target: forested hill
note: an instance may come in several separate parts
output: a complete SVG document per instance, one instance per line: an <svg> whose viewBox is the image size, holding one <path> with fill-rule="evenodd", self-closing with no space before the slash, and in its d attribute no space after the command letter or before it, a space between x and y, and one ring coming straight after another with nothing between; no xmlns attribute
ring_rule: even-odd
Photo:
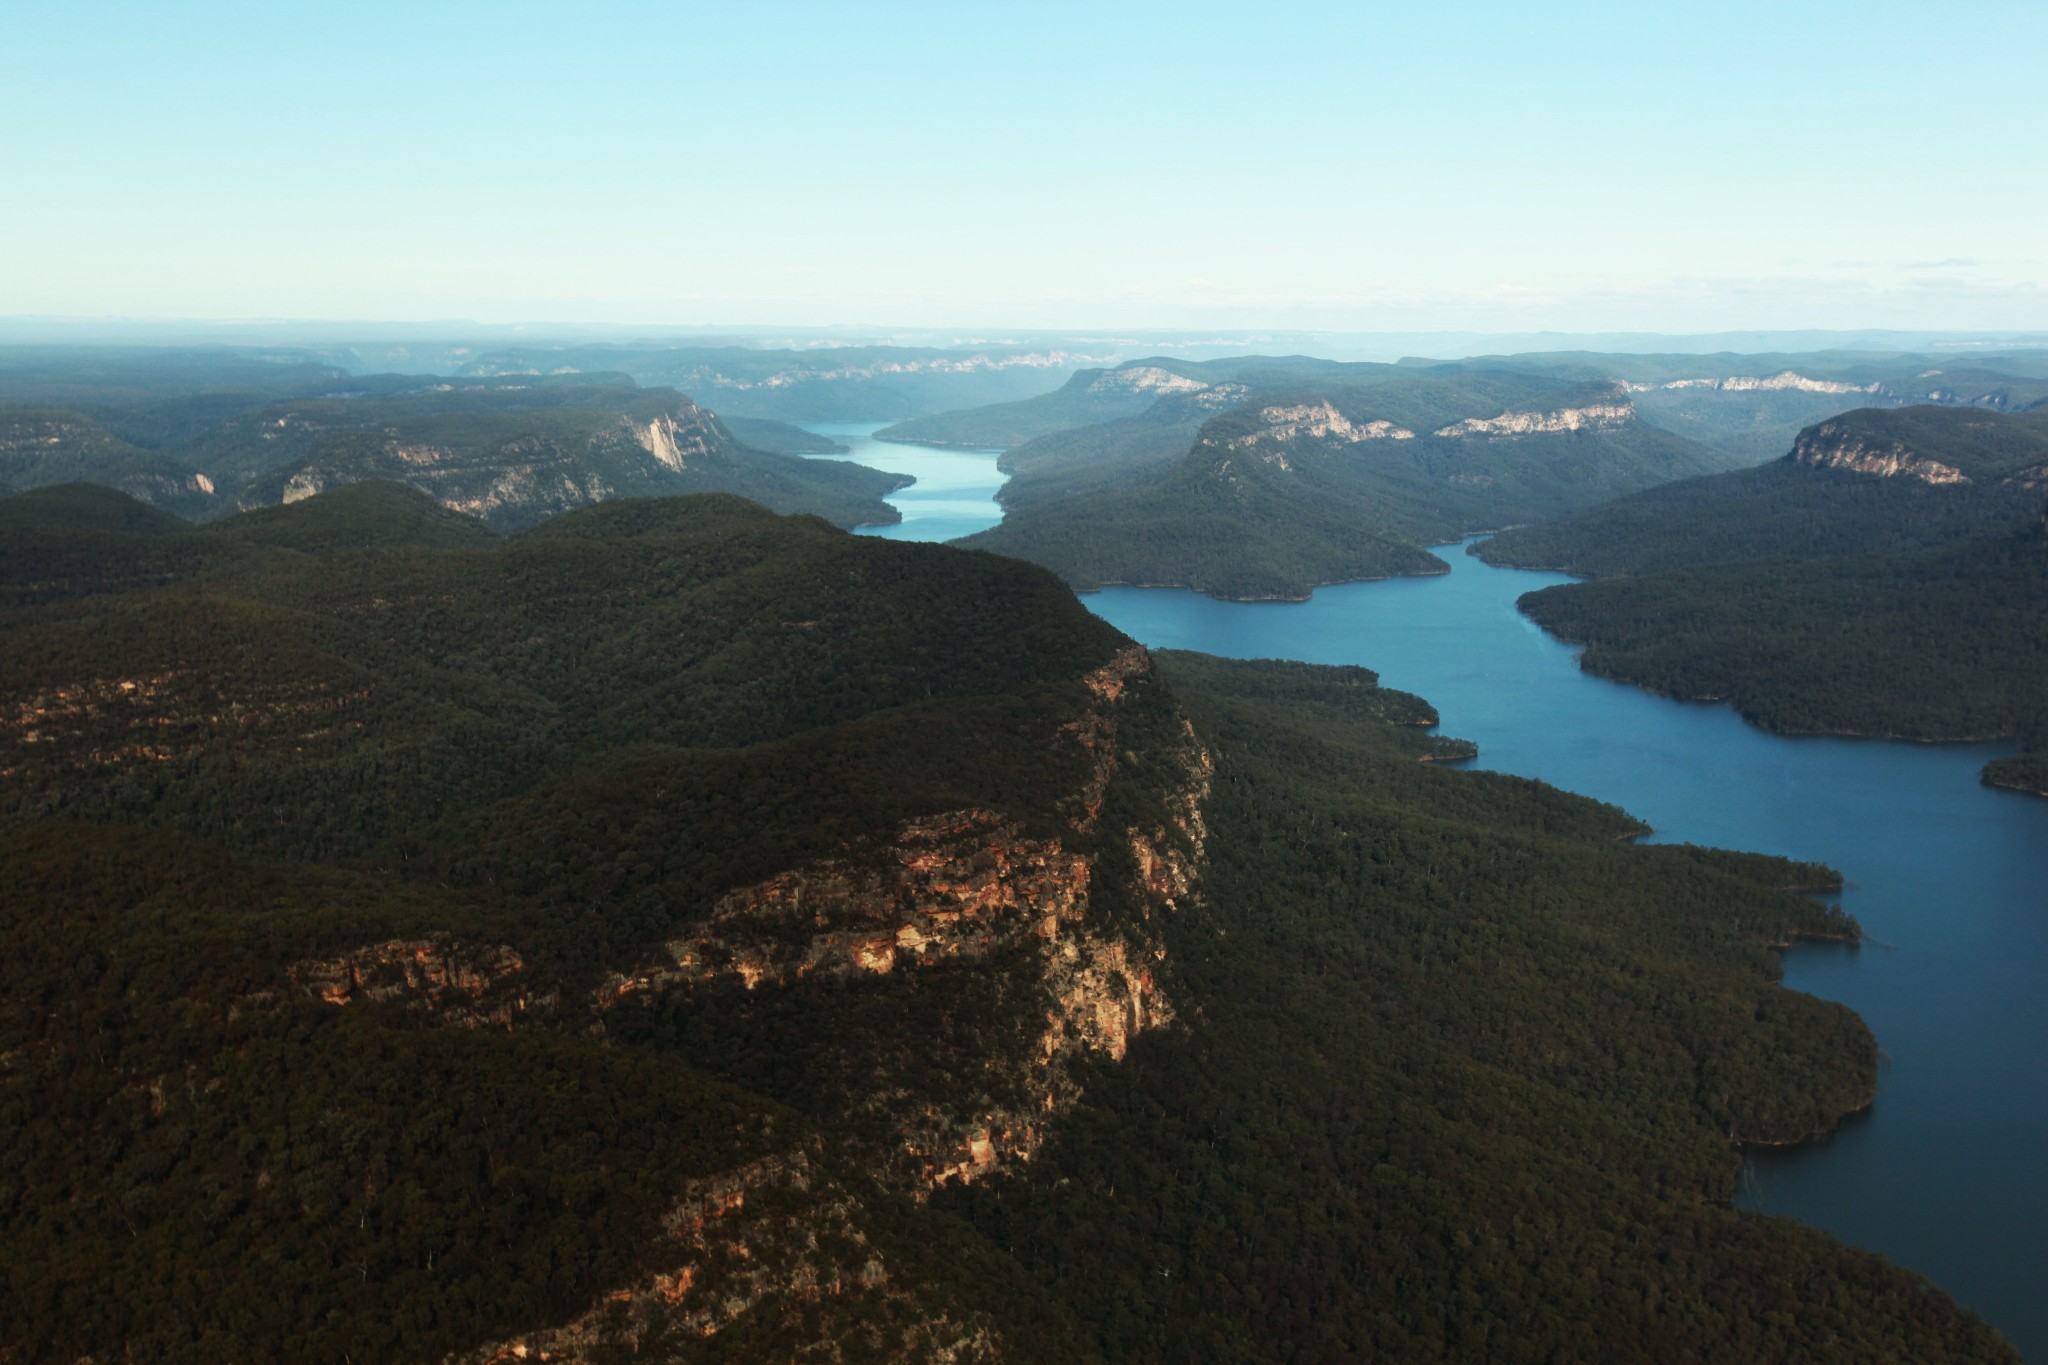
<svg viewBox="0 0 2048 1365"><path fill-rule="evenodd" d="M739 493L781 511L810 511L844 526L895 521L898 515L881 497L907 480L847 463L799 458L834 446L776 421L745 424L767 448L749 448L716 417L671 388L643 388L617 373L454 379L413 375L350 376L326 368L175 351L156 356L77 354L25 359L0 351L0 478L20 489L84 480L114 487L183 517L200 518L276 503L368 478L404 481L505 531L555 513L610 497L712 491Z"/></svg>
<svg viewBox="0 0 2048 1365"><path fill-rule="evenodd" d="M1851 1012L1777 987L1774 943L1856 927L1800 890L1833 884L1826 868L1624 840L1643 828L1622 812L1527 781L1421 762L1470 752L1427 732L1435 713L1362 670L1146 656L1040 569L982 554L861 538L723 496L607 501L498 540L409 489L362 484L192 530L101 488L40 490L2 503L0 614L0 1130L0 1354L20 1362L99 1359L1232 1361L1361 1358L2012 1360L1998 1339L1931 1285L1804 1227L1730 1210L1737 1143L1816 1133L1872 1097L1876 1049Z"/></svg>
<svg viewBox="0 0 2048 1365"><path fill-rule="evenodd" d="M1650 491L1556 523L1517 529L1476 548L1490 562L1608 575L1596 582L1558 586L1523 597L1523 610L1557 635L1587 645L1584 668L1676 696L1730 700L1748 718L1783 732L1864 734L1924 740L2017 738L2027 746L2022 757L1989 765L1987 781L2048 793L2048 538L2041 521L2048 494L2048 413L2013 415L1916 407L1852 413L1804 431L1789 456L1771 466Z"/></svg>
<svg viewBox="0 0 2048 1365"><path fill-rule="evenodd" d="M983 407L939 412L906 420L879 433L885 439L1012 450L1029 442L1145 416L1162 417L1165 404L1201 395L1212 412L1242 402L1246 391L1304 384L1359 386L1395 377L1486 373L1532 375L1625 387L1644 421L1720 452L1724 468L1760 463L1780 455L1800 428L1855 408L1939 405L2013 413L2048 403L2048 361L2026 352L1976 354L1960 366L1953 355L1847 352L1700 355L1579 352L1539 352L1456 359L1405 359L1396 366L1287 357L1245 356L1203 361L1156 358L1130 361L1109 370L1080 370L1059 390Z"/></svg>
<svg viewBox="0 0 2048 1365"><path fill-rule="evenodd" d="M1514 528L1485 543L1476 553L1491 563L1603 577L1765 557L1818 558L1847 554L1899 554L1933 550L2029 524L2048 489L2048 411L2009 416L1965 409L1919 407L1896 410L1859 410L1806 429L1785 456L1766 466L1658 487L1546 523Z"/></svg>
<svg viewBox="0 0 2048 1365"><path fill-rule="evenodd" d="M1617 382L1625 385L1646 421L1726 452L1741 464L1763 463L1782 454L1802 428L1855 408L1943 405L2012 413L2048 403L2048 360L2037 352L1977 353L1959 365L1956 355L1826 351L1764 354L1651 354L1560 352L1480 357L1459 362L1471 366ZM1403 365L1428 366L1442 363L1417 360Z"/></svg>
<svg viewBox="0 0 2048 1365"><path fill-rule="evenodd" d="M1308 385L1252 390L1219 416L1207 416L1180 459L1158 458L1178 419L1173 409L1030 444L1013 453L1004 523L963 542L1042 563L1083 588L1114 582L1186 586L1225 597L1303 597L1318 583L1444 570L1423 547L1508 523L1561 514L1625 492L1725 466L1715 453L1639 421L1626 394L1611 385L1490 372L1413 376L1392 370L1366 388Z"/></svg>
<svg viewBox="0 0 2048 1365"><path fill-rule="evenodd" d="M1158 357L1129 361L1110 369L1078 370L1059 390L1001 404L929 414L891 425L876 433L879 439L932 445L1006 449L1052 433L1138 416L1164 400L1173 400L1191 410L1211 414L1238 405L1251 389L1308 382L1369 383L1393 373L1393 367L1381 364L1337 362L1306 357L1248 356L1206 361L1191 361Z"/></svg>

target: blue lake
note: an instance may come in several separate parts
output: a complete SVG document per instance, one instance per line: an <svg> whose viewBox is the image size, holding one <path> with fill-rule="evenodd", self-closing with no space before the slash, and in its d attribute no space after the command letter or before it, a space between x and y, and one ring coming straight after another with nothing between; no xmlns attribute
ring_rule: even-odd
<svg viewBox="0 0 2048 1365"><path fill-rule="evenodd" d="M944 541L968 535L1000 522L1003 513L993 497L1007 478L995 468L1000 451L955 450L874 441L871 434L885 424L807 424L806 429L832 439L849 450L836 458L914 477L917 482L885 499L904 517L899 524L861 528L863 533L890 539Z"/></svg>
<svg viewBox="0 0 2048 1365"><path fill-rule="evenodd" d="M1306 603L1225 603L1176 589L1112 588L1083 598L1095 612L1144 644L1232 655L1362 664L1439 707L1443 732L1478 742L1481 766L1534 777L1621 805L1656 826L1658 837L1820 860L1844 872L1843 906L1865 926L1863 947L1801 946L1786 954L1786 985L1850 1005L1870 1023L1884 1055L1877 1104L1823 1143L1754 1155L1744 1167L1740 1205L1793 1216L1922 1272L1991 1321L2030 1359L2048 1360L2048 943L2048 801L1982 787L1977 769L2004 746L1921 746L1877 741L1775 736L1745 724L1726 706L1670 701L1580 672L1576 651L1549 638L1515 610L1517 596L1562 577L1494 568L1448 547L1449 576L1323 587ZM913 473L886 444L849 457ZM904 539L946 519L908 520ZM976 528L998 519L990 502Z"/></svg>

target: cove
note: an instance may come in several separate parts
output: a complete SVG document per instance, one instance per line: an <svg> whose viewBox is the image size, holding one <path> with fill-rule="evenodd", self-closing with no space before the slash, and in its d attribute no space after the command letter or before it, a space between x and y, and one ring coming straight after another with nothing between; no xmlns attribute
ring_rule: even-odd
<svg viewBox="0 0 2048 1365"><path fill-rule="evenodd" d="M1785 954L1785 984L1853 1007L1872 1027L1884 1056L1876 1105L1826 1140L1796 1149L1754 1152L1745 1164L1738 1205L1798 1218L1925 1274L1998 1328L2028 1359L2048 1359L2048 1156L2048 993L2048 800L1982 787L1976 771L2004 747L1777 736L1748 725L1725 705L1671 701L1579 671L1576 650L1550 638L1515 610L1517 596L1565 577L1492 567L1449 548L1450 575L1321 587L1306 603L1227 603L1177 589L1110 588L1082 599L1100 616L1149 646L1366 666L1438 706L1444 733L1478 742L1480 764L1616 803L1656 826L1656 837L1825 861L1847 878L1841 904L1865 926L1864 946L1802 945ZM847 457L909 474L913 448L871 443ZM906 498L904 525L880 529L903 539L940 539L944 516L912 518ZM927 453L984 462L990 498L972 529L996 522L994 457ZM848 444L852 427L817 428Z"/></svg>

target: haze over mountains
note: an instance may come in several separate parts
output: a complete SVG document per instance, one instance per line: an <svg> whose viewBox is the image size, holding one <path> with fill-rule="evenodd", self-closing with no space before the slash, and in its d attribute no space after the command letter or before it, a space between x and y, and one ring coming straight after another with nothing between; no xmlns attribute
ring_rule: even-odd
<svg viewBox="0 0 2048 1365"><path fill-rule="evenodd" d="M20 1159L0 1183L0 1321L27 1324L18 1357L256 1358L1062 1361L1392 1359L1601 1358L2009 1360L2010 1347L1936 1286L1805 1226L1729 1208L1741 1145L1822 1135L1877 1094L1878 1044L1853 1012L1776 985L1785 942L1860 940L1827 867L1635 840L1648 827L1622 810L1519 778L1447 767L1474 752L1369 670L1145 651L1083 609L1071 586L1170 581L1226 597L1297 597L1332 579L1443 572L1437 548L1501 526L1483 556L1598 575L1524 600L1537 622L1588 647L1584 666L1794 730L2029 739L1989 780L2042 792L2048 599L2048 367L2032 357L1543 354L1428 362L957 349L620 347L566 339L472 355L447 374L355 373L302 353L44 348L0 359L0 879L0 1118ZM1004 523L956 548L852 537L903 480L837 459L816 420L884 422L885 437L1005 451Z"/></svg>
<svg viewBox="0 0 2048 1365"><path fill-rule="evenodd" d="M1990 602L2001 540L2034 524L2047 465L2030 412L2048 406L2048 359L2030 351L1972 355L1964 366L1937 355L1554 352L1396 365L1294 356L1146 357L1093 367L1082 352L1040 347L762 349L532 342L466 356L459 375L352 374L299 353L43 347L0 353L0 482L17 491L79 480L107 485L188 519L282 504L364 480L397 480L503 531L611 497L696 491L736 492L777 511L809 511L843 527L892 521L899 476L832 459L834 443L772 416L905 414L881 438L1003 450L1005 520L967 544L1036 561L1083 588L1114 582L1184 585L1230 597L1300 597L1325 581L1442 572L1432 549L1474 532L1518 526L1480 551L1494 561L1610 576L1747 560L1902 557L1979 546L1937 570ZM1913 695L1979 696L1932 666L1913 666L1925 684L1874 710L1847 701L1854 687L1788 710L1698 664L1628 664L1585 617L1542 617L1594 645L1587 665L1691 695L1738 695L1747 713L1785 728L1870 729L1928 737L2036 734L2042 726L2023 647L1994 650L2017 681L1943 719ZM1727 577L1709 596L1728 617L1703 655L1737 657L1725 634L1756 625L1738 606L1785 573L1774 569L1741 590ZM1951 610L1929 628L1950 649L1967 621L1994 635L2025 628L2030 578L2021 573L2001 624ZM729 425L683 392L640 381L699 381L738 414ZM1597 598L1614 631L1622 598L1649 590L1630 586ZM1851 652L1881 671L1893 647L1867 644ZM1596 598L1590 591L1546 596L1532 611ZM1030 396L961 407L950 404L1022 387ZM1672 649L1675 635L1644 620L1632 627ZM1810 605L1842 626L1852 615Z"/></svg>
<svg viewBox="0 0 2048 1365"><path fill-rule="evenodd" d="M903 482L872 470L745 447L713 416L673 389L642 389L623 374L489 377L352 376L323 366L255 362L215 353L90 352L78 355L34 353L0 365L0 397L37 393L40 404L0 404L0 475L19 488L79 480L103 483L183 515L202 517L287 501L365 478L397 478L431 493L445 504L507 529L608 497L701 491L739 492L777 510L814 512L844 526L891 521L897 514L879 499ZM756 419L745 428L784 450L831 446L804 433Z"/></svg>

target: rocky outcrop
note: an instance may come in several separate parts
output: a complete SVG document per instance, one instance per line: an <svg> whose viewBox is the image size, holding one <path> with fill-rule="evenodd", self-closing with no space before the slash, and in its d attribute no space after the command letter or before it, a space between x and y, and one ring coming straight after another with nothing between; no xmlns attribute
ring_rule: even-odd
<svg viewBox="0 0 2048 1365"><path fill-rule="evenodd" d="M445 933L418 939L397 939L363 946L331 958L301 960L287 968L287 979L300 990L337 1007L373 1001L398 1003L411 1011L432 1015L442 1022L468 1027L489 1026L509 1027L534 1013L550 1010L558 1001L554 992L530 993L518 978L526 970L522 957L511 947L461 944Z"/></svg>
<svg viewBox="0 0 2048 1365"><path fill-rule="evenodd" d="M157 763L196 751L220 735L275 726L310 726L295 732L303 741L324 737L341 725L360 724L335 716L370 697L370 688L336 689L324 680L309 678L241 690L232 696L193 669L172 669L129 677L98 677L0 699L0 747L24 761L0 766L0 778L43 764L71 769Z"/></svg>
<svg viewBox="0 0 2048 1365"><path fill-rule="evenodd" d="M1096 394L1181 394L1201 392L1211 387L1206 381L1184 376L1158 366L1133 365L1121 367L1106 372L1089 384L1088 392Z"/></svg>
<svg viewBox="0 0 2048 1365"><path fill-rule="evenodd" d="M750 989L818 976L851 976L979 958L1032 934L1050 940L1087 910L1090 859L1062 847L1061 840L1025 838L1015 824L986 809L966 809L906 822L879 844L804 866L722 896L695 932L666 944L665 960L613 977L597 993L600 1009L638 993L735 976Z"/></svg>
<svg viewBox="0 0 2048 1365"><path fill-rule="evenodd" d="M629 1358L663 1340L710 1341L746 1319L803 1317L806 1359L979 1362L1001 1358L1003 1344L990 1325L928 1310L902 1285L863 1228L859 1203L800 1148L689 1182L663 1221L663 1240L640 1281L613 1290L572 1321L488 1345L454 1358L449 1365L510 1365L514 1362L585 1362Z"/></svg>
<svg viewBox="0 0 2048 1365"><path fill-rule="evenodd" d="M1625 401L1593 404L1544 412L1526 411L1509 411L1492 418L1472 418L1444 426L1433 433L1436 437L1451 439L1478 437L1496 438L1610 429L1624 425L1635 417L1633 406Z"/></svg>
<svg viewBox="0 0 2048 1365"><path fill-rule="evenodd" d="M643 427L627 422L635 438L642 447L665 467L680 474L693 459L724 450L732 443L710 415L688 399L680 399L671 411L659 415Z"/></svg>
<svg viewBox="0 0 2048 1365"><path fill-rule="evenodd" d="M1628 383L1623 386L1632 392L1698 389L1728 392L1779 392L1784 391L1834 395L1879 392L1879 384L1856 385L1838 381L1816 379L1787 370L1767 377L1741 376L1685 378L1657 383Z"/></svg>
<svg viewBox="0 0 2048 1365"><path fill-rule="evenodd" d="M1243 384L1226 382L1213 385L1186 397L1185 401L1205 411L1222 411L1242 402L1249 393L1249 387Z"/></svg>
<svg viewBox="0 0 2048 1365"><path fill-rule="evenodd" d="M143 502L171 510L195 511L205 506L217 490L209 475L189 468L170 456L129 446L92 420L58 409L0 407L0 479L16 489L83 481L114 487Z"/></svg>
<svg viewBox="0 0 2048 1365"><path fill-rule="evenodd" d="M1328 400L1312 403L1267 406L1259 410L1258 416L1266 425L1260 430L1231 439L1232 448L1248 449L1268 444L1279 444L1298 439L1330 440L1353 444L1373 440L1413 440L1416 433L1389 421L1377 419L1354 423Z"/></svg>
<svg viewBox="0 0 2048 1365"><path fill-rule="evenodd" d="M1127 767L1120 740L1123 710L1152 678L1150 655L1132 646L1081 678L1089 705L1061 731L1085 755L1085 779L1058 806L1067 834L1034 834L988 808L966 808L904 822L887 837L725 894L690 932L667 943L659 957L606 979L592 998L598 1015L672 990L693 991L731 980L750 990L804 989L807 984L989 963L991 989L1035 992L1043 1022L1026 1051L981 1059L1003 1075L1009 1100L916 1084L878 1084L860 1101L892 1137L873 1157L872 1175L913 1193L952 1181L972 1181L1036 1153L1052 1120L1079 1096L1078 1063L1092 1055L1120 1061L1136 1035L1169 1023L1177 1013L1160 979L1166 953L1148 917L1186 903L1195 892L1206 831L1201 814L1213 769L1208 753L1183 717L1174 743L1145 757L1145 781L1155 788L1162 817L1151 828L1100 829L1105 794ZM1142 915L1112 922L1098 909L1103 877L1123 878Z"/></svg>
<svg viewBox="0 0 2048 1365"><path fill-rule="evenodd" d="M1971 480L1956 468L1922 455L1897 440L1872 439L1859 434L1840 421L1823 422L1800 433L1789 456L1795 462L1815 468L1836 470L1886 478L1907 478L1935 486L1967 484Z"/></svg>
<svg viewBox="0 0 2048 1365"><path fill-rule="evenodd" d="M244 488L238 500L244 511L278 502L289 504L368 479L389 479L414 487L449 508L501 527L514 527L614 497L683 491L682 474L694 481L727 477L742 466L740 448L716 417L684 395L671 394L657 408L643 404L625 412L573 409L552 413L528 426L483 419L452 436L421 439L402 425L329 430L322 436L290 414L274 419L292 439L313 441L305 456L262 474Z"/></svg>

